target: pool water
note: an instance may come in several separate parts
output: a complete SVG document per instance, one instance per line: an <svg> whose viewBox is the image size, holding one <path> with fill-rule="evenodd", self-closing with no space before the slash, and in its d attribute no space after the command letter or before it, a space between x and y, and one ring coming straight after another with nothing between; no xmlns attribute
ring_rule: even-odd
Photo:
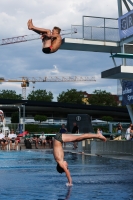
<svg viewBox="0 0 133 200"><path fill-rule="evenodd" d="M65 158L68 162L69 166L73 180L73 187L66 187L67 180L64 174L57 173L55 168L56 164L53 158L52 150L27 150L23 151L18 151L0 152L0 199L5 200L69 200L89 200L93 199L98 200L119 200L123 199L128 200L133 200L133 161L119 160L94 156L90 156L78 154L65 153Z"/></svg>

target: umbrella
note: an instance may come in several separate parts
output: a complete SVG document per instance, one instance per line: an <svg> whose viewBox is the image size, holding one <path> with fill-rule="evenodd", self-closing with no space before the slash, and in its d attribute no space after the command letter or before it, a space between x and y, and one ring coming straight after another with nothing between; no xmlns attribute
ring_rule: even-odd
<svg viewBox="0 0 133 200"><path fill-rule="evenodd" d="M100 120L98 119L94 119L96 120L92 120L91 123L107 123L107 121Z"/></svg>
<svg viewBox="0 0 133 200"><path fill-rule="evenodd" d="M25 131L17 136L22 137L28 134L30 132L27 131Z"/></svg>

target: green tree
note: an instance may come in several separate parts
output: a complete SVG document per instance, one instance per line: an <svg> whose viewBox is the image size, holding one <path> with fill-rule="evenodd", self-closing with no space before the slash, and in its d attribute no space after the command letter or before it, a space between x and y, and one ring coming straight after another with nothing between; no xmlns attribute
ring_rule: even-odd
<svg viewBox="0 0 133 200"><path fill-rule="evenodd" d="M19 113L18 112L14 112L13 114L12 112L11 119L11 123L19 123Z"/></svg>
<svg viewBox="0 0 133 200"><path fill-rule="evenodd" d="M82 104L85 103L81 100L84 98L84 95L82 91L78 91L75 89L70 89L72 90L67 90L67 92L64 91L60 94L59 95L57 98L58 103L59 102L70 103L78 104Z"/></svg>
<svg viewBox="0 0 133 200"><path fill-rule="evenodd" d="M43 115L35 115L34 120L36 121L40 121L41 124L42 121L46 121L47 120L47 116Z"/></svg>
<svg viewBox="0 0 133 200"><path fill-rule="evenodd" d="M0 99L15 99L22 100L22 98L21 94L17 95L16 92L17 91L11 90L1 90L0 93Z"/></svg>
<svg viewBox="0 0 133 200"><path fill-rule="evenodd" d="M48 93L46 90L42 90L38 89L40 90L32 91L27 97L28 100L45 101L52 102L53 98L53 94L49 91Z"/></svg>
<svg viewBox="0 0 133 200"><path fill-rule="evenodd" d="M102 120L109 122L113 121L113 117L109 116L104 116L103 115Z"/></svg>
<svg viewBox="0 0 133 200"><path fill-rule="evenodd" d="M111 96L113 95L109 92L104 91L106 90L102 91L100 90L96 90L92 93L95 93L89 97L89 104L94 105L110 106L117 106L117 102L115 100L114 96Z"/></svg>

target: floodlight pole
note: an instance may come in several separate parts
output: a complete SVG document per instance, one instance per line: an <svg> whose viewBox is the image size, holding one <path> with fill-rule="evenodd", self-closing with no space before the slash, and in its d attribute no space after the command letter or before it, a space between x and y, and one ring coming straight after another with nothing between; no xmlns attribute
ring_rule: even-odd
<svg viewBox="0 0 133 200"><path fill-rule="evenodd" d="M18 106L19 112L19 125L21 122L20 123L21 116L21 106Z"/></svg>
<svg viewBox="0 0 133 200"><path fill-rule="evenodd" d="M117 0L118 4L118 15L119 17L123 15L122 8L122 0ZM132 123L133 123L133 111L131 105L126 105L130 118ZM122 60L122 64L126 66L126 58L123 58ZM121 48L121 53L123 50L123 45ZM120 79L120 81L122 87L122 82Z"/></svg>
<svg viewBox="0 0 133 200"><path fill-rule="evenodd" d="M23 109L23 133L25 130L25 105L22 105Z"/></svg>

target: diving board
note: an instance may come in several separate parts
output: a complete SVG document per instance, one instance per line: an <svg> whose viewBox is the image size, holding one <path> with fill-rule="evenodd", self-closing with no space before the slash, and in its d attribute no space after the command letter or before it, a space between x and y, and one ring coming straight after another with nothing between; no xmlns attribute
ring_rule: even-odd
<svg viewBox="0 0 133 200"><path fill-rule="evenodd" d="M102 72L101 73L101 78L114 79L122 79L133 80L133 66L125 66L122 65L115 67Z"/></svg>
<svg viewBox="0 0 133 200"><path fill-rule="evenodd" d="M111 57L122 58L133 59L133 54L121 53L117 53L110 56Z"/></svg>
<svg viewBox="0 0 133 200"><path fill-rule="evenodd" d="M108 53L119 53L121 50L121 46L120 48L119 42L105 41L91 40L79 39L69 38L65 38L62 40L62 44L60 48L61 49L66 50L83 51L99 52Z"/></svg>

